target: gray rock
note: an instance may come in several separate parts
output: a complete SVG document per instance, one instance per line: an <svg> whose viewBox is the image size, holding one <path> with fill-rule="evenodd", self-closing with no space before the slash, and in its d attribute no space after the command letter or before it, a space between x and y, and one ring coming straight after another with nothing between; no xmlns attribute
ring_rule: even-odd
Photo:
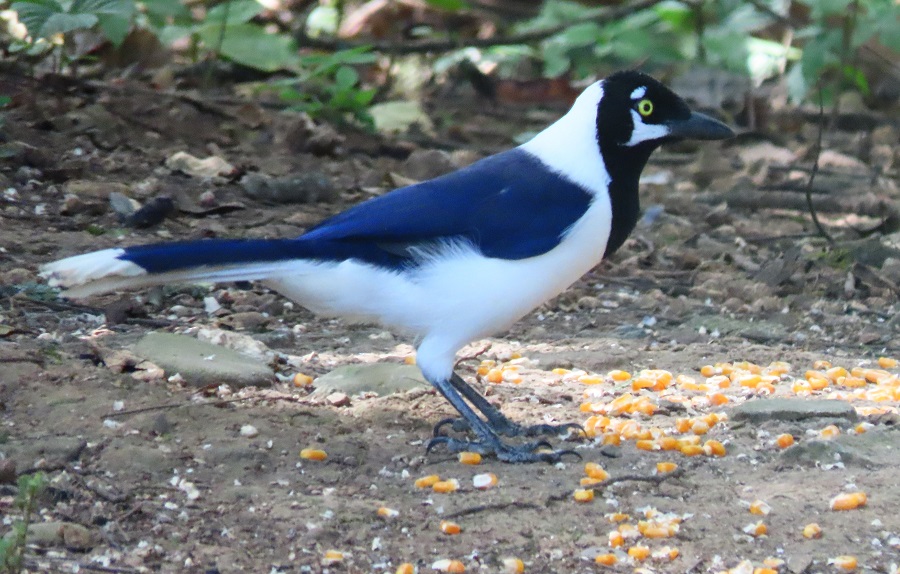
<svg viewBox="0 0 900 574"><path fill-rule="evenodd" d="M784 421L798 421L813 418L841 418L850 421L858 420L855 409L846 401L836 400L814 400L770 398L752 400L737 406L731 410L730 418L735 421L741 421L760 422L769 420Z"/></svg>
<svg viewBox="0 0 900 574"><path fill-rule="evenodd" d="M172 469L177 467L179 463L177 459L158 448L136 444L123 442L117 439L112 442L101 454L99 459L101 468L116 475L137 476L165 477L171 475Z"/></svg>
<svg viewBox="0 0 900 574"><path fill-rule="evenodd" d="M168 333L154 332L147 335L135 345L133 352L161 367L169 374L179 373L190 385L201 386L213 384L229 384L239 388L252 385L262 386L271 384L274 378L273 372L266 363L224 347L203 342L188 336Z"/></svg>
<svg viewBox="0 0 900 574"><path fill-rule="evenodd" d="M95 544L94 536L89 529L79 524L59 521L30 524L28 528L27 538L28 544L32 544L45 547L59 547L63 546L70 549L83 551L92 548ZM3 538L10 539L16 534L11 531Z"/></svg>
<svg viewBox="0 0 900 574"><path fill-rule="evenodd" d="M842 434L832 440L816 440L802 441L780 453L780 459L784 464L814 467L838 463L842 463L846 466L869 468L883 466L891 463L898 458L897 443L900 433L892 428L884 428L877 430L871 430L861 435Z"/></svg>
<svg viewBox="0 0 900 574"><path fill-rule="evenodd" d="M358 364L342 366L316 379L315 383L316 389L313 395L319 397L325 397L336 392L340 392L350 395L354 395L365 392L384 396L413 389L430 387L417 367L405 364L375 363L373 364Z"/></svg>

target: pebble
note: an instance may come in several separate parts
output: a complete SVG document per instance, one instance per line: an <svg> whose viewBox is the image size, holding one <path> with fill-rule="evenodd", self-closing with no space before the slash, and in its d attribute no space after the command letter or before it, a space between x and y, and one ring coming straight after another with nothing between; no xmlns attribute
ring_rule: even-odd
<svg viewBox="0 0 900 574"><path fill-rule="evenodd" d="M240 435L247 438L253 438L259 435L259 430L255 426L248 424L241 426Z"/></svg>
<svg viewBox="0 0 900 574"><path fill-rule="evenodd" d="M351 403L350 398L347 394L339 392L335 392L330 394L326 397L326 401L331 405L336 407L340 407L347 406Z"/></svg>

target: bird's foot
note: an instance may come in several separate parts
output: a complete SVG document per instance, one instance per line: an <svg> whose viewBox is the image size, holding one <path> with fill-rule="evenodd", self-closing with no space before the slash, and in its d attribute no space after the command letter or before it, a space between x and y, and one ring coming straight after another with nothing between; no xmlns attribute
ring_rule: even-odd
<svg viewBox="0 0 900 574"><path fill-rule="evenodd" d="M539 424L527 426L523 426L513 422L503 416L501 420L489 419L489 423L493 431L499 435L510 437L516 437L556 436L573 433L584 436L583 426L577 423L551 424ZM449 424L453 432L464 433L471 431L469 423L461 417L451 417L442 420L436 424L433 430L433 437L441 437L441 429Z"/></svg>
<svg viewBox="0 0 900 574"><path fill-rule="evenodd" d="M494 455L503 462L516 463L543 462L554 463L558 462L566 455L571 455L581 460L581 455L573 450L553 450L551 445L547 441L541 440L515 446L506 444L495 436L476 441L461 440L445 436L436 436L429 441L426 448L426 453L430 452L436 445L444 445L452 452L474 452L484 455Z"/></svg>

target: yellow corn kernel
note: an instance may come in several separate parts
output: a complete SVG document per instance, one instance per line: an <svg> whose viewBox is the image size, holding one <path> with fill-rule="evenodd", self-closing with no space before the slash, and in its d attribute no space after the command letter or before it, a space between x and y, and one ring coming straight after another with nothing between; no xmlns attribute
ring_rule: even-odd
<svg viewBox="0 0 900 574"><path fill-rule="evenodd" d="M417 488L430 488L436 483L440 481L439 475L427 475L429 476L422 477L416 480L414 484Z"/></svg>
<svg viewBox="0 0 900 574"><path fill-rule="evenodd" d="M720 421L720 415L716 413L709 413L700 418L701 420L707 424L711 428Z"/></svg>
<svg viewBox="0 0 900 574"><path fill-rule="evenodd" d="M451 521L445 520L440 521L440 529L442 533L450 535L455 535L460 533L461 529L459 525Z"/></svg>
<svg viewBox="0 0 900 574"><path fill-rule="evenodd" d="M700 436L696 435L689 435L677 439L679 447L686 445L700 445L701 441Z"/></svg>
<svg viewBox="0 0 900 574"><path fill-rule="evenodd" d="M898 361L893 358L883 357L879 357L877 362L880 367L884 369L894 368L898 366Z"/></svg>
<svg viewBox="0 0 900 574"><path fill-rule="evenodd" d="M459 463L470 465L477 465L481 463L482 458L480 454L475 452L460 452L458 456Z"/></svg>
<svg viewBox="0 0 900 574"><path fill-rule="evenodd" d="M587 477L582 477L579 482L580 486L587 488L588 487L592 487L603 482L603 480L595 478Z"/></svg>
<svg viewBox="0 0 900 574"><path fill-rule="evenodd" d="M675 428L678 433L684 433L688 432L691 428L693 424L693 420L686 418L677 418L675 424Z"/></svg>
<svg viewBox="0 0 900 574"><path fill-rule="evenodd" d="M728 376L722 375L714 375L716 376L710 377L706 380L706 384L709 386L721 389L728 388L731 386L731 380Z"/></svg>
<svg viewBox="0 0 900 574"><path fill-rule="evenodd" d="M628 523L622 523L616 528L622 535L626 540L640 538L640 533L636 526L632 524Z"/></svg>
<svg viewBox="0 0 900 574"><path fill-rule="evenodd" d="M749 507L749 511L751 514L758 515L767 516L771 511L771 507L764 501L760 500L756 500L751 503Z"/></svg>
<svg viewBox="0 0 900 574"><path fill-rule="evenodd" d="M398 510L382 506L382 507L378 508L377 513L378 516L384 518L394 518L400 514Z"/></svg>
<svg viewBox="0 0 900 574"><path fill-rule="evenodd" d="M714 440L707 440L703 446L703 452L708 456L714 456L721 457L726 455L726 449L724 445L720 441Z"/></svg>
<svg viewBox="0 0 900 574"><path fill-rule="evenodd" d="M770 364L765 371L768 375L780 376L786 374L790 372L791 368L790 364L785 362L779 361L775 361Z"/></svg>
<svg viewBox="0 0 900 574"><path fill-rule="evenodd" d="M578 502L591 502L594 498L594 489L576 489L573 494L574 499Z"/></svg>
<svg viewBox="0 0 900 574"><path fill-rule="evenodd" d="M676 559L680 554L680 552L677 548L669 546L664 546L653 552L651 556L654 560L663 561L672 561Z"/></svg>
<svg viewBox="0 0 900 574"><path fill-rule="evenodd" d="M409 355L404 358L404 363L408 365L416 365L416 355Z"/></svg>
<svg viewBox="0 0 900 574"><path fill-rule="evenodd" d="M838 379L837 384L843 387L852 388L862 388L867 386L867 382L864 378L851 375L849 375L842 378Z"/></svg>
<svg viewBox="0 0 900 574"><path fill-rule="evenodd" d="M679 450L683 455L688 456L696 456L704 453L704 449L699 445L684 444L686 445L681 445Z"/></svg>
<svg viewBox="0 0 900 574"><path fill-rule="evenodd" d="M494 486L498 483L498 479L496 475L492 473L484 473L473 476L473 486L479 490L485 490Z"/></svg>
<svg viewBox="0 0 900 574"><path fill-rule="evenodd" d="M604 381L603 377L596 375L590 375L586 374L579 377L578 380L580 382L587 385L595 385L602 384Z"/></svg>
<svg viewBox="0 0 900 574"><path fill-rule="evenodd" d="M636 448L640 450L651 451L655 450L659 447L653 440L649 440L643 439L645 440L639 440L635 442Z"/></svg>
<svg viewBox="0 0 900 574"><path fill-rule="evenodd" d="M460 560L443 559L434 562L431 568L440 572L455 574L460 574L465 572L465 566Z"/></svg>
<svg viewBox="0 0 900 574"><path fill-rule="evenodd" d="M643 561L650 556L650 549L646 546L636 545L629 548L627 552L630 557L636 561Z"/></svg>
<svg viewBox="0 0 900 574"><path fill-rule="evenodd" d="M753 569L753 574L778 574L778 570L772 568L764 567L758 567Z"/></svg>
<svg viewBox="0 0 900 574"><path fill-rule="evenodd" d="M878 369L866 369L865 372L864 377L867 381L871 383L880 384L889 381L892 377L891 373L884 370Z"/></svg>
<svg viewBox="0 0 900 574"><path fill-rule="evenodd" d="M595 563L600 565L607 566L614 566L618 561L617 556L611 553L601 554L595 557Z"/></svg>
<svg viewBox="0 0 900 574"><path fill-rule="evenodd" d="M777 570L778 569L785 565L785 560L780 558L772 557L768 557L763 560L764 567L765 566L768 568Z"/></svg>
<svg viewBox="0 0 900 574"><path fill-rule="evenodd" d="M761 375L755 374L742 374L735 378L734 382L740 386L750 388L754 388L762 382L762 378Z"/></svg>
<svg viewBox="0 0 900 574"><path fill-rule="evenodd" d="M827 378L833 382L837 382L839 378L847 377L850 373L843 367L838 366L827 369L824 374Z"/></svg>
<svg viewBox="0 0 900 574"><path fill-rule="evenodd" d="M433 491L439 493L448 493L456 491L459 487L459 483L457 479L450 479L448 480L435 482L432 486Z"/></svg>
<svg viewBox="0 0 900 574"><path fill-rule="evenodd" d="M674 450L678 448L678 440L673 437L669 436L663 436L658 439L657 442L661 450L669 451Z"/></svg>
<svg viewBox="0 0 900 574"><path fill-rule="evenodd" d="M824 369L828 369L832 367L832 362L825 360L818 360L813 363L813 369L818 370Z"/></svg>
<svg viewBox="0 0 900 574"><path fill-rule="evenodd" d="M676 463L663 461L656 464L656 470L658 474L662 474L672 472L676 470L678 465Z"/></svg>
<svg viewBox="0 0 900 574"><path fill-rule="evenodd" d="M554 374L559 375L565 375L570 373L571 372L569 369L561 368L555 368L550 371Z"/></svg>
<svg viewBox="0 0 900 574"><path fill-rule="evenodd" d="M314 379L310 376L302 373L298 373L293 376L292 383L295 387L305 387L311 385Z"/></svg>
<svg viewBox="0 0 900 574"><path fill-rule="evenodd" d="M831 510L839 511L856 509L861 506L865 506L867 502L867 495L863 492L855 492L853 493L845 493L837 495L831 500L830 505Z"/></svg>
<svg viewBox="0 0 900 574"><path fill-rule="evenodd" d="M642 377L638 377L633 380L631 385L632 391L638 391L644 389L653 388L656 382L650 379Z"/></svg>
<svg viewBox="0 0 900 574"><path fill-rule="evenodd" d="M497 384L502 382L503 378L503 374L501 369L495 367L489 369L485 377L487 381L493 383Z"/></svg>
<svg viewBox="0 0 900 574"><path fill-rule="evenodd" d="M638 530L645 538L666 538L674 535L674 532L665 525L654 522L640 521L638 524Z"/></svg>
<svg viewBox="0 0 900 574"><path fill-rule="evenodd" d="M584 471L587 476L594 479L605 480L609 477L609 473L602 468L599 464L593 462L589 462L585 464Z"/></svg>
<svg viewBox="0 0 900 574"><path fill-rule="evenodd" d="M617 531L611 531L608 535L608 542L609 546L615 548L623 546L625 542L624 536L621 532Z"/></svg>
<svg viewBox="0 0 900 574"><path fill-rule="evenodd" d="M327 564L332 564L343 561L345 555L341 552L336 550L327 550L324 554L323 561Z"/></svg>
<svg viewBox="0 0 900 574"><path fill-rule="evenodd" d="M720 406L728 403L731 400L727 396L721 393L714 393L709 396L710 403L715 406Z"/></svg>
<svg viewBox="0 0 900 574"><path fill-rule="evenodd" d="M731 363L724 362L726 363L717 363L713 366L716 368L724 375L730 375L735 370Z"/></svg>
<svg viewBox="0 0 900 574"><path fill-rule="evenodd" d="M829 439L839 435L841 430L835 425L831 424L822 429L819 433L821 438Z"/></svg>
<svg viewBox="0 0 900 574"><path fill-rule="evenodd" d="M613 431L608 433L604 433L602 440L602 445L619 446L621 443L621 436Z"/></svg>
<svg viewBox="0 0 900 574"><path fill-rule="evenodd" d="M791 434L785 433L779 435L776 439L776 443L778 447L783 449L789 447L793 445L795 441L794 437Z"/></svg>
<svg viewBox="0 0 900 574"><path fill-rule="evenodd" d="M623 513L609 513L604 516L611 522L616 523L623 522L631 518L629 514Z"/></svg>
<svg viewBox="0 0 900 574"><path fill-rule="evenodd" d="M805 525L802 531L803 536L808 539L819 539L822 535L822 528L816 523L812 523Z"/></svg>
<svg viewBox="0 0 900 574"><path fill-rule="evenodd" d="M524 563L521 559L514 557L509 557L507 558L503 558L502 562L504 569L505 574L520 574L524 573L525 567Z"/></svg>
<svg viewBox="0 0 900 574"><path fill-rule="evenodd" d="M721 374L721 371L712 365L704 365L700 370L701 375L708 378L717 375Z"/></svg>
<svg viewBox="0 0 900 574"><path fill-rule="evenodd" d="M318 461L322 461L327 458L327 454L324 450L307 448L301 450L300 454L300 458L302 459Z"/></svg>
<svg viewBox="0 0 900 574"><path fill-rule="evenodd" d="M409 563L401 563L395 571L395 574L415 574L415 568L413 564Z"/></svg>
<svg viewBox="0 0 900 574"><path fill-rule="evenodd" d="M846 555L842 555L828 560L828 564L840 569L847 571L851 571L856 569L858 565L857 557Z"/></svg>
<svg viewBox="0 0 900 574"><path fill-rule="evenodd" d="M743 532L751 536L756 537L766 536L768 532L767 526L761 521L760 522L749 524L743 528Z"/></svg>
<svg viewBox="0 0 900 574"><path fill-rule="evenodd" d="M608 376L613 380L619 382L627 381L632 377L631 373L621 370L613 370L608 373Z"/></svg>

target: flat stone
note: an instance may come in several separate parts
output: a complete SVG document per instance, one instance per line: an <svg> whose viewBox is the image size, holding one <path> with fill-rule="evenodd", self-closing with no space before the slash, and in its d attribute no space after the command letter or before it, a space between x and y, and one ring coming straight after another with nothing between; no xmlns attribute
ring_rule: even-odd
<svg viewBox="0 0 900 574"><path fill-rule="evenodd" d="M372 393L383 396L419 388L431 388L428 382L423 377L419 368L412 365L384 363L344 365L316 379L314 383L316 388L314 395L324 397L336 392L340 392L350 396L362 393Z"/></svg>
<svg viewBox="0 0 900 574"><path fill-rule="evenodd" d="M731 409L730 418L736 421L744 420L752 422L760 422L769 420L784 421L799 421L812 418L839 418L851 421L857 420L857 414L854 408L846 401L836 400L817 400L769 398L748 401Z"/></svg>
<svg viewBox="0 0 900 574"><path fill-rule="evenodd" d="M46 547L65 547L73 550L84 551L91 549L95 544L95 539L90 529L75 523L58 521L29 524L27 538L28 544ZM8 540L15 536L11 530L4 538Z"/></svg>
<svg viewBox="0 0 900 574"><path fill-rule="evenodd" d="M273 382L274 376L270 367L264 362L224 347L203 342L188 336L168 333L154 332L146 335L134 346L133 353L163 368L168 375L180 374L189 384L199 387L214 384L227 384L237 387L254 386L268 386Z"/></svg>

